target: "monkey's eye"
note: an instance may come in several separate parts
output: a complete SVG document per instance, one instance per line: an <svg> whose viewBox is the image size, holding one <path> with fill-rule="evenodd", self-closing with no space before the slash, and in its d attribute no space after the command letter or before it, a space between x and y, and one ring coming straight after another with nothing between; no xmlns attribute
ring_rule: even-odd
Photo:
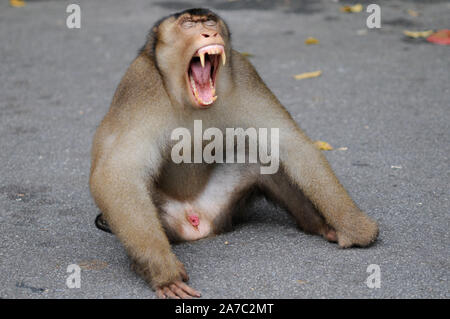
<svg viewBox="0 0 450 319"><path fill-rule="evenodd" d="M195 24L195 22L190 20L187 20L182 23L182 27L188 29L188 28L192 28Z"/></svg>
<svg viewBox="0 0 450 319"><path fill-rule="evenodd" d="M210 20L205 21L204 24L205 26L212 27L216 25L218 23L215 21L210 19Z"/></svg>

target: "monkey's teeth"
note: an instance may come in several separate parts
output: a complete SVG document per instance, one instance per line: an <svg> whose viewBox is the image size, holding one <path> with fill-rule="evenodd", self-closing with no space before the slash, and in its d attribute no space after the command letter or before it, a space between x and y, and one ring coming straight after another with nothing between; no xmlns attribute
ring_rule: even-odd
<svg viewBox="0 0 450 319"><path fill-rule="evenodd" d="M200 61L203 69L205 66L205 52L203 52L199 54L200 58Z"/></svg>
<svg viewBox="0 0 450 319"><path fill-rule="evenodd" d="M226 61L226 55L224 51L221 52L221 56L223 67L225 65Z"/></svg>
<svg viewBox="0 0 450 319"><path fill-rule="evenodd" d="M191 85L194 91L194 95L197 99L198 101L198 94L194 79L193 80L192 74L190 77Z"/></svg>
<svg viewBox="0 0 450 319"><path fill-rule="evenodd" d="M202 59L202 55L206 54L206 53L210 55L220 54L222 57L222 61L224 65L225 63L226 57L224 52L224 48L223 45L219 45L215 44L213 45L209 45L205 47L198 49L198 50L195 54L195 56L200 56L201 60Z"/></svg>
<svg viewBox="0 0 450 319"><path fill-rule="evenodd" d="M214 97L216 92L211 78L209 80L210 86L211 91L212 89L212 96Z"/></svg>

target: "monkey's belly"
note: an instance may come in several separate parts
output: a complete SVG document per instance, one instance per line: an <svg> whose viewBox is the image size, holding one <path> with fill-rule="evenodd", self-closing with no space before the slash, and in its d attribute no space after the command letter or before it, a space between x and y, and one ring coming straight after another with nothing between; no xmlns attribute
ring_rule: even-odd
<svg viewBox="0 0 450 319"><path fill-rule="evenodd" d="M176 165L169 164L159 184L159 191L161 218L164 226L183 240L196 240L216 234L218 229L222 229L224 225L231 200L239 186L243 184L243 181L245 169L240 170L238 166L216 165ZM198 218L199 223L196 228L189 221L191 216Z"/></svg>

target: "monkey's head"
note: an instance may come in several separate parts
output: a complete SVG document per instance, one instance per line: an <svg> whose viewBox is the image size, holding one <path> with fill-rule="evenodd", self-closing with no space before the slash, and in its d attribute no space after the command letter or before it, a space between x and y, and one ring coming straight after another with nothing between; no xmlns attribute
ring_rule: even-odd
<svg viewBox="0 0 450 319"><path fill-rule="evenodd" d="M182 105L190 105L196 108L208 108L214 103L221 91L220 85L226 81L223 74L227 64L227 57L231 57L230 34L225 22L217 15L208 9L189 9L172 15L164 19L153 27L151 40L152 48L147 48L152 50L157 66L163 77L169 95Z"/></svg>

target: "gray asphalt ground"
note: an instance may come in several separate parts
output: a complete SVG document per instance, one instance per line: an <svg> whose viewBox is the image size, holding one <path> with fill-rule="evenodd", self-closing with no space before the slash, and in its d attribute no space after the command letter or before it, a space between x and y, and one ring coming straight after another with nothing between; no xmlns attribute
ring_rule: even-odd
<svg viewBox="0 0 450 319"><path fill-rule="evenodd" d="M91 142L96 127L107 110L117 84L144 41L147 31L158 18L185 7L206 6L221 14L232 29L234 48L254 54L251 59L264 80L312 139L326 141L336 148L325 154L342 182L359 205L380 223L379 241L370 248L342 250L318 237L299 232L286 212L261 198L251 207L232 232L210 239L175 246L174 251L187 268L192 286L208 298L449 298L450 66L450 47L406 39L401 31L449 28L450 6L448 1L381 1L382 29L368 31L365 24L368 12L346 14L339 11L340 4L332 1L218 1L166 2L112 0L108 1L78 1L82 11L81 29L66 29L66 1L29 1L24 8L11 8L5 0L0 5L0 298L155 298L153 291L129 269L129 261L122 246L114 236L97 230L93 222L98 211L89 194L88 181ZM80 290L66 287L67 266L74 263L82 266ZM366 286L367 266L375 263L381 268L381 288L371 289ZM317 70L324 71L318 78L295 81L292 75ZM309 35L318 38L321 44L307 46L303 42ZM417 17L409 16L406 9L414 9L421 14Z"/></svg>

